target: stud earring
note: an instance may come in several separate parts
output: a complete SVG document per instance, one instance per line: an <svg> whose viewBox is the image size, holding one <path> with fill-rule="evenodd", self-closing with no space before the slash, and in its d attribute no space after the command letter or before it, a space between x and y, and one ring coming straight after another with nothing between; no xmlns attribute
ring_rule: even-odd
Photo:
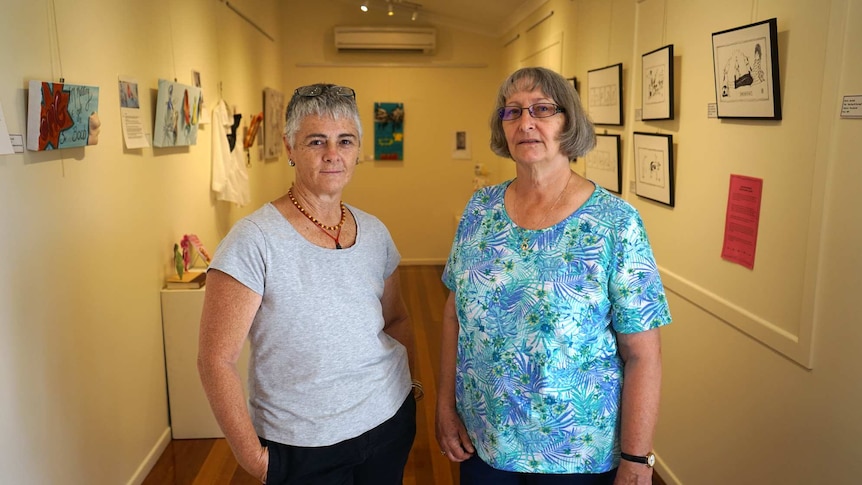
<svg viewBox="0 0 862 485"><path fill-rule="evenodd" d="M295 162L291 159L288 160L288 165L292 167L294 167L295 166Z"/></svg>

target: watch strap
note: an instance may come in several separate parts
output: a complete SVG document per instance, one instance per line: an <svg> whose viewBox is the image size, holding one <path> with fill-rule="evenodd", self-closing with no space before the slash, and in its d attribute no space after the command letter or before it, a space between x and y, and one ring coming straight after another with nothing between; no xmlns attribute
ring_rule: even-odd
<svg viewBox="0 0 862 485"><path fill-rule="evenodd" d="M639 463L647 465L648 467L652 467L654 462L654 456L651 452L648 456L640 456L632 455L622 452L620 454L621 459L627 460L627 461Z"/></svg>

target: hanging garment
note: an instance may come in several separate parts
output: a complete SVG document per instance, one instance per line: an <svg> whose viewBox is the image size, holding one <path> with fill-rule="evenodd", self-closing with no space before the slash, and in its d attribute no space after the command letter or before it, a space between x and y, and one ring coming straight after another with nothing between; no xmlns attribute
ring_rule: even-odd
<svg viewBox="0 0 862 485"><path fill-rule="evenodd" d="M243 149L241 144L234 144L233 149L229 141L229 130L234 131L234 117L230 116L228 108L224 100L220 100L213 109L212 118L213 133L212 148L212 190L217 194L217 199L235 203L242 207L250 202L250 188L247 170L242 153Z"/></svg>

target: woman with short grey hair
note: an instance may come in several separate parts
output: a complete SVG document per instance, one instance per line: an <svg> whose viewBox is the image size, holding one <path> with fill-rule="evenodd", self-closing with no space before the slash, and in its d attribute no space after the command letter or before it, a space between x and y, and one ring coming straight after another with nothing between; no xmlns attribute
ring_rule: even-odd
<svg viewBox="0 0 862 485"><path fill-rule="evenodd" d="M284 139L291 167L295 167L295 181L286 193L237 222L219 246L208 271L204 308L201 321L198 366L204 388L215 416L241 466L266 484L312 484L399 485L415 434L416 399L421 396L421 384L411 379L413 336L397 273L400 256L388 231L379 219L341 201L342 194L358 163L362 132L353 89L331 84L316 84L296 89L287 107ZM236 363L246 337L250 341L249 400L246 404Z"/></svg>

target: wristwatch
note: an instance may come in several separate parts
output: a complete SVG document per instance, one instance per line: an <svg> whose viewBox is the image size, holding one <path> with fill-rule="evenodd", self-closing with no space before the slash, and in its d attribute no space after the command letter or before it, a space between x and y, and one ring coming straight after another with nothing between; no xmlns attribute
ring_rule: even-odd
<svg viewBox="0 0 862 485"><path fill-rule="evenodd" d="M656 459L655 455L651 452L644 456L636 456L621 452L620 455L621 459L633 462L645 464L647 467L652 468L654 467Z"/></svg>

